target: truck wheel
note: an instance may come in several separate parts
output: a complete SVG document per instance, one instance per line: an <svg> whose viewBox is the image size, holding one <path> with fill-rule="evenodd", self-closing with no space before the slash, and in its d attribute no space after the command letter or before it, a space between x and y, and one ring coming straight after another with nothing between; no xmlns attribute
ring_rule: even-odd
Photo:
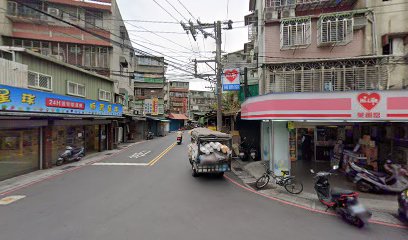
<svg viewBox="0 0 408 240"><path fill-rule="evenodd" d="M223 178L224 174L224 172L219 172L221 173L217 173L217 177L219 178Z"/></svg>
<svg viewBox="0 0 408 240"><path fill-rule="evenodd" d="M192 169L192 176L195 177L199 177L199 173L194 169Z"/></svg>

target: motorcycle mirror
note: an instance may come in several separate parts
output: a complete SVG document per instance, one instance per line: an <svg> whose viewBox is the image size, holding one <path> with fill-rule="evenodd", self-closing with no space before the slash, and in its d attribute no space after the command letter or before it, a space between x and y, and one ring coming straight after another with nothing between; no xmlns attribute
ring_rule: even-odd
<svg viewBox="0 0 408 240"><path fill-rule="evenodd" d="M311 174L312 173L315 173L313 169L310 169Z"/></svg>
<svg viewBox="0 0 408 240"><path fill-rule="evenodd" d="M340 167L337 165L334 165L332 168L334 169L332 170L336 170Z"/></svg>

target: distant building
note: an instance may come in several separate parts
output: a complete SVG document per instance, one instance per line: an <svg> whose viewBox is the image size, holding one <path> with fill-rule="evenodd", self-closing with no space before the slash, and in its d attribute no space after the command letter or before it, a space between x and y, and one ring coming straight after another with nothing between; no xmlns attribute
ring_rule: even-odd
<svg viewBox="0 0 408 240"><path fill-rule="evenodd" d="M164 96L165 105L167 108L167 112L170 113L184 114L184 115L188 114L188 98L189 86L189 82L177 81L170 81L172 82L167 82L165 85L165 98Z"/></svg>
<svg viewBox="0 0 408 240"><path fill-rule="evenodd" d="M137 55L135 58L134 84L135 106L134 114L138 116L146 117L148 118L139 118L136 123L137 133L144 133L149 130L156 135L164 135L167 130L165 125L166 121L163 116L164 112L164 83L165 79L164 75L166 70L163 57L145 56Z"/></svg>
<svg viewBox="0 0 408 240"><path fill-rule="evenodd" d="M201 117L210 112L213 110L216 103L216 98L214 92L206 91L198 91L190 90L188 95L189 105L188 103L189 109L189 118L192 119L197 120Z"/></svg>

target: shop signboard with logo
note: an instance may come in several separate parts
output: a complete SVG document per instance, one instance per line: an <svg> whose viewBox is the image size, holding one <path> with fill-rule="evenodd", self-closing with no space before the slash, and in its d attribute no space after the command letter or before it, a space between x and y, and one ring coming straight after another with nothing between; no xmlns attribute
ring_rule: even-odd
<svg viewBox="0 0 408 240"><path fill-rule="evenodd" d="M320 119L354 121L360 121L403 120L408 121L408 91L367 91L312 93L300 93L272 94L260 96L249 99L242 104L242 119L268 119L272 120L276 119L285 120L311 120Z"/></svg>
<svg viewBox="0 0 408 240"><path fill-rule="evenodd" d="M52 113L65 114L90 115L121 116L123 112L122 105L109 103L110 102L97 101L55 94L47 92L37 91L29 89L18 88L4 85L0 85L0 111L23 112Z"/></svg>
<svg viewBox="0 0 408 240"><path fill-rule="evenodd" d="M239 68L235 68L233 69L225 69L223 70L222 79L223 91L239 91L240 89L240 70Z"/></svg>

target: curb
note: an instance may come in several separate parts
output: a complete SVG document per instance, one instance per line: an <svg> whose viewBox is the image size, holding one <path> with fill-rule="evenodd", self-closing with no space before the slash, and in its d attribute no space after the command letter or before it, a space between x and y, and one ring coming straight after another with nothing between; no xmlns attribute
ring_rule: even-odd
<svg viewBox="0 0 408 240"><path fill-rule="evenodd" d="M325 206L320 203L317 198L311 197L307 197L299 195L293 195L286 193L284 190L280 191L274 183L272 189L262 190L258 190L253 188L250 184L256 182L256 178L246 171L243 167L239 162L233 161L232 171L238 178L242 180L244 188L249 191L268 198L279 202L297 207L314 212L321 213L329 215L337 215L330 211L327 211ZM408 228L405 224L398 219L395 215L376 209L369 209L374 214L369 222L398 228ZM234 167L239 167L243 171L236 171ZM232 182L237 185L240 184ZM311 195L309 192L307 195Z"/></svg>

